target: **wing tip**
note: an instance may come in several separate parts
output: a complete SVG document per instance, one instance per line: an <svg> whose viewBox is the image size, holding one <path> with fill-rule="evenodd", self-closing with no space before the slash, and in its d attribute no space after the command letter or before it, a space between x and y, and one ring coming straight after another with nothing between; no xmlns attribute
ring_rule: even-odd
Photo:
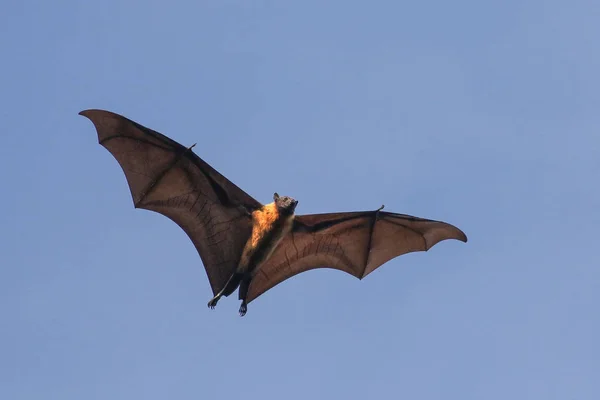
<svg viewBox="0 0 600 400"><path fill-rule="evenodd" d="M98 113L117 115L113 113L112 112L100 109L86 109L79 112L77 114L85 117L91 120L95 113L96 114L100 114Z"/></svg>
<svg viewBox="0 0 600 400"><path fill-rule="evenodd" d="M464 243L466 243L468 242L468 238L466 234L461 230L458 228L456 228L458 232L459 235L458 236L456 239Z"/></svg>
<svg viewBox="0 0 600 400"><path fill-rule="evenodd" d="M98 138L98 143L101 143L101 127L100 123L101 119L99 118L98 118L100 113L105 113L106 111L95 109L87 109L79 112L78 115L85 117L92 123L95 128Z"/></svg>
<svg viewBox="0 0 600 400"><path fill-rule="evenodd" d="M99 120L97 117L102 113L107 113L107 111L96 109L86 109L79 112L78 115L85 117L88 119L95 125Z"/></svg>
<svg viewBox="0 0 600 400"><path fill-rule="evenodd" d="M79 112L78 111L78 115L85 117L90 120L96 129L98 136L99 143L102 143L101 138L103 135L103 131L106 130L106 125L108 120L113 121L126 120L126 118L118 114L114 113L110 111L99 109L86 109Z"/></svg>
<svg viewBox="0 0 600 400"><path fill-rule="evenodd" d="M441 223L445 226L442 228L445 233L441 236L429 238L425 237L426 245L424 251L428 251L432 248L437 244L443 241L450 240L457 240L467 244L468 238L466 234L460 229L453 225L445 223ZM434 239L430 242L429 239Z"/></svg>
<svg viewBox="0 0 600 400"><path fill-rule="evenodd" d="M93 109L86 109L79 112L77 114L88 118L91 119L95 116L101 115L105 117L109 117L127 119L127 118L122 115L119 114L111 111L100 109L95 109L91 108Z"/></svg>
<svg viewBox="0 0 600 400"><path fill-rule="evenodd" d="M446 224L449 225L454 232L446 238L449 239L453 239L466 243L468 242L468 238L467 236L462 230L455 226L450 224Z"/></svg>

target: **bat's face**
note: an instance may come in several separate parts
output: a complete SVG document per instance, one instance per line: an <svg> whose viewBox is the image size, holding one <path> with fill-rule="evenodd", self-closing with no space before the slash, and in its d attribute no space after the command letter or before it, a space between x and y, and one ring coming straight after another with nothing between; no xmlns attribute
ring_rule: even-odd
<svg viewBox="0 0 600 400"><path fill-rule="evenodd" d="M279 196L276 192L274 195L274 200L279 211L285 214L293 214L296 207L298 203L298 201L288 196Z"/></svg>

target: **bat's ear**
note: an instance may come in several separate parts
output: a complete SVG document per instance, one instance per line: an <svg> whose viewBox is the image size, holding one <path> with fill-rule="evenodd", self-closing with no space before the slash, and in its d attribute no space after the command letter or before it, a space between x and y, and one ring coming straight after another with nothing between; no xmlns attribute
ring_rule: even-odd
<svg viewBox="0 0 600 400"><path fill-rule="evenodd" d="M273 200L276 201L278 200L280 196L279 195L279 194L275 192L273 196Z"/></svg>

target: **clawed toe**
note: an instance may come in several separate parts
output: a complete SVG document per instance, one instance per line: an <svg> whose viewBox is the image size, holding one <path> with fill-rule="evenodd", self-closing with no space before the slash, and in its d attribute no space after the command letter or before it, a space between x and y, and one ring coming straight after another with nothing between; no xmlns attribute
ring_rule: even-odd
<svg viewBox="0 0 600 400"><path fill-rule="evenodd" d="M208 306L210 309L214 309L216 307L218 300L218 298L214 298L212 299L208 302Z"/></svg>
<svg viewBox="0 0 600 400"><path fill-rule="evenodd" d="M239 314L240 316L244 316L246 314L247 310L247 305L244 303L242 303L241 307L240 305Z"/></svg>

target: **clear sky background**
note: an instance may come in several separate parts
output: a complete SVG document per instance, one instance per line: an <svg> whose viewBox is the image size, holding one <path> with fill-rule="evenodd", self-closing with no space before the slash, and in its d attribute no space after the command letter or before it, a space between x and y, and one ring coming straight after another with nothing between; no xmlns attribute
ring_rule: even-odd
<svg viewBox="0 0 600 400"><path fill-rule="evenodd" d="M600 399L600 258L598 252L600 149L600 4L596 1L426 1L422 2L282 1L7 1L0 14L0 175L3 191L0 201L0 399L314 399ZM399 257L361 281L335 270L315 270L285 282L250 304L246 318L237 316L238 300L229 296L213 312L205 306L212 295L199 256L181 229L163 216L134 208L119 164L98 143L92 123L76 114L87 107L115 111L188 145L198 142L195 152L261 202L270 202L273 191L299 198L298 213L373 210L385 203L387 210L451 222L468 233L469 243L443 242L428 252Z"/></svg>

